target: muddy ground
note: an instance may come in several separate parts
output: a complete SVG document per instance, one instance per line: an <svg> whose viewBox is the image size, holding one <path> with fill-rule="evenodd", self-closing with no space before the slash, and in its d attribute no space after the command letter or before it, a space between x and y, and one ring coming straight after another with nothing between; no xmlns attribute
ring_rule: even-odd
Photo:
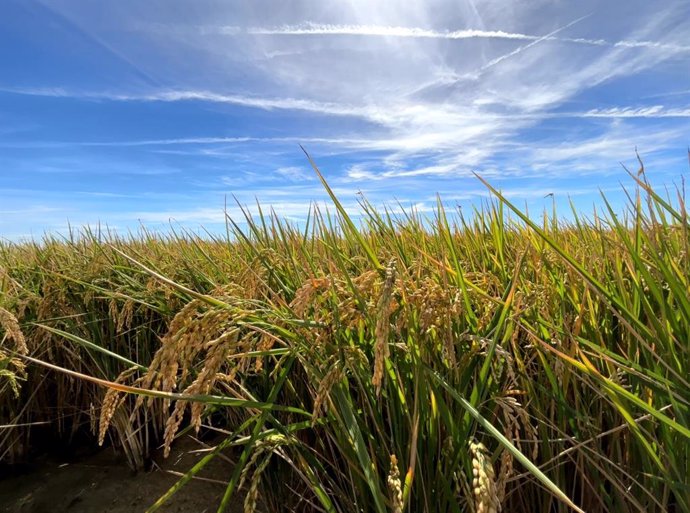
<svg viewBox="0 0 690 513"><path fill-rule="evenodd" d="M155 455L151 471L135 473L128 468L126 462L110 448L97 451L43 456L28 465L7 470L0 479L0 513L133 513L144 512L180 478L168 471L184 473L204 455L193 451L204 448L192 440L180 440L169 457L164 460L160 454ZM186 485L159 511L167 513L194 513L215 512L219 504L232 470L231 462L216 458L199 476L213 481L195 479ZM229 509L229 513L235 513L243 510L242 498L238 497Z"/></svg>

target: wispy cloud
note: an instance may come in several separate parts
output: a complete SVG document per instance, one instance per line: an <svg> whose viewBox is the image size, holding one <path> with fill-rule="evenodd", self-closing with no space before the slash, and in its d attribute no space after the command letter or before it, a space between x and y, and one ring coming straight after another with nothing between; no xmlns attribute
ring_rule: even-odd
<svg viewBox="0 0 690 513"><path fill-rule="evenodd" d="M669 141L675 141L680 148L684 129L661 129L650 132L645 128L614 122L599 134L574 141L555 141L537 146L524 146L515 151L516 162L522 162L544 176L562 176L567 173L586 175L593 173L603 175L622 169L619 163L637 164L635 153L637 149L644 159L654 157L668 149ZM682 156L682 150L676 154Z"/></svg>
<svg viewBox="0 0 690 513"><path fill-rule="evenodd" d="M496 113L469 108L449 108L445 104L436 112L435 107L406 103L390 104L388 108L372 105L355 106L316 102L291 98L273 98L249 97L202 91L162 91L140 94L69 91L65 89L17 88L0 88L0 91L24 95L122 102L173 102L196 101L215 103L227 103L266 110L273 109L307 111L333 116L349 116L358 117L385 125L402 123L407 119L424 118L432 122L444 118L456 121L491 121L512 120L535 121L547 119L597 117L609 118L624 117L664 118L669 117L690 117L690 108L667 108L662 105L642 107L616 107L578 112L568 111L535 113L531 112ZM237 137L196 137L115 141L35 142L34 145L51 146L73 145L86 146L146 146L179 145L227 144L254 142L297 142L304 141L316 143L353 145L365 147L372 141L366 138L326 137L267 137L241 136ZM529 48L532 45L526 45L491 61L480 69L485 70ZM400 140L399 146L409 145L410 141ZM8 142L0 142L0 146L7 146ZM474 105L481 105L482 101L475 101ZM29 148L33 143L25 143Z"/></svg>
<svg viewBox="0 0 690 513"><path fill-rule="evenodd" d="M647 107L616 107L605 109L593 109L582 114L582 117L603 118L686 118L690 117L690 108L666 108L662 105L656 105Z"/></svg>
<svg viewBox="0 0 690 513"><path fill-rule="evenodd" d="M278 98L256 97L232 94L225 94L204 90L165 90L141 94L112 92L94 92L69 90L65 88L22 88L0 87L0 91L26 95L62 98L76 98L84 100L98 100L140 102L169 102L192 101L209 102L270 110L275 109L306 111L331 115L352 116L368 115L372 112L356 107L329 102L322 102L293 98Z"/></svg>
<svg viewBox="0 0 690 513"><path fill-rule="evenodd" d="M315 178L313 171L308 169L304 167L296 166L286 166L280 167L274 171L279 175L293 181L297 182L314 180Z"/></svg>

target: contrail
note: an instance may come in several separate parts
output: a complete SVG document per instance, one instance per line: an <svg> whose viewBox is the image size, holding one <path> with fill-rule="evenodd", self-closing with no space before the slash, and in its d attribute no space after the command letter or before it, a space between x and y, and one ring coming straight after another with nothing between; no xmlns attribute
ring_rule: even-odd
<svg viewBox="0 0 690 513"><path fill-rule="evenodd" d="M526 40L536 40L538 36L500 31L472 30L440 31L411 27L363 25L307 24L296 26L286 26L271 28L248 28L246 33L254 35L277 35L292 36L325 35L343 35L410 38L443 39L474 39L478 38L495 39Z"/></svg>
<svg viewBox="0 0 690 513"><path fill-rule="evenodd" d="M548 39L553 37L558 33L591 16L591 14L587 14L551 32L550 33L535 40L526 45L521 46L514 50L508 53L498 57L492 60L480 68L480 73L491 67L536 45Z"/></svg>
<svg viewBox="0 0 690 513"><path fill-rule="evenodd" d="M343 36L388 37L420 39L462 40L471 39L487 39L529 41L535 42L548 41L556 41L589 46L606 46L613 47L659 49L683 52L690 51L690 46L685 45L664 43L653 41L638 41L632 40L610 41L603 39L555 37L556 33L591 15L587 15L545 36L498 30L486 30L470 29L441 31L414 27L371 25L320 24L310 23L298 25L286 25L275 27L255 27L244 29L237 26L229 26L214 28L203 27L203 34L216 33L231 35L248 34L253 35L294 36Z"/></svg>

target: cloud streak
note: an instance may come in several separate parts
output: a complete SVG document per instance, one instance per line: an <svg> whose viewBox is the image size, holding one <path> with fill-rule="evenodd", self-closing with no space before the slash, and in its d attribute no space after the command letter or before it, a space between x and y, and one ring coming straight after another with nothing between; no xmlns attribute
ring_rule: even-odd
<svg viewBox="0 0 690 513"><path fill-rule="evenodd" d="M253 27L245 30L236 26L202 27L201 32L205 34L223 34L236 36L243 34L262 36L348 36L373 37L449 40L466 40L479 39L517 41L553 41L580 45L593 46L655 49L682 52L690 52L690 45L674 44L654 41L632 40L609 41L605 39L598 39L567 37L555 37L562 29L557 30L546 35L537 35L497 30L468 29L439 31L417 27L388 26L374 25L349 25L305 23L300 25L289 25L274 27ZM563 28L567 28L573 24L568 24Z"/></svg>
<svg viewBox="0 0 690 513"><path fill-rule="evenodd" d="M344 25L308 23L296 26L269 27L263 28L259 27L246 29L246 33L253 35L302 36L361 36L424 39L447 39L451 40L474 39L536 40L538 36L526 34L506 32L499 30L480 30L472 29L448 31L439 31L413 27L365 25ZM243 33L242 29L238 27L219 27L216 32L235 35ZM213 32L213 28L205 27L204 31Z"/></svg>
<svg viewBox="0 0 690 513"><path fill-rule="evenodd" d="M666 108L661 105L656 105L647 107L616 107L605 109L593 109L580 115L585 118L653 118L657 119L670 118L690 118L690 108Z"/></svg>

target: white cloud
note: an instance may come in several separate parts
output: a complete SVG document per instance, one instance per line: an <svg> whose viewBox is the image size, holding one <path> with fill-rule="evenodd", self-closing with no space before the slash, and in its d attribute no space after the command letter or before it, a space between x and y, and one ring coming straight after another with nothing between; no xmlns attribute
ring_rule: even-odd
<svg viewBox="0 0 690 513"><path fill-rule="evenodd" d="M304 167L296 166L286 166L276 169L276 173L281 176L295 182L314 180L315 179L314 172L310 169Z"/></svg>

